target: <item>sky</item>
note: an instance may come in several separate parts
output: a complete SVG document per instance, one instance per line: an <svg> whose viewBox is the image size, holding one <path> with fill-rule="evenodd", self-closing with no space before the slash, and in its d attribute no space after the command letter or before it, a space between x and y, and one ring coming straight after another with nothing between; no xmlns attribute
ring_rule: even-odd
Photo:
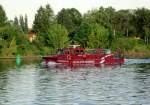
<svg viewBox="0 0 150 105"><path fill-rule="evenodd" d="M117 10L124 9L133 9L140 8L144 7L150 9L150 0L0 0L0 5L2 5L6 13L9 20L13 20L15 16L20 17L18 16L27 14L28 18L28 21L29 27L32 27L33 19L34 21L34 16L37 11L41 5L43 6L47 4L50 4L55 14L56 14L63 8L75 8L79 10L82 14L88 11L89 10L99 8L100 6L107 7L111 6Z"/></svg>

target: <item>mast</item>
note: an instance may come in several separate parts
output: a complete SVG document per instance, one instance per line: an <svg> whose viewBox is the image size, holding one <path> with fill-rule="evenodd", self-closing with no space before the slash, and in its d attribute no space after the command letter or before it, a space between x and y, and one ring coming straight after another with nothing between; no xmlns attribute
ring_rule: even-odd
<svg viewBox="0 0 150 105"><path fill-rule="evenodd" d="M76 48L80 46L81 45L69 45L69 47Z"/></svg>

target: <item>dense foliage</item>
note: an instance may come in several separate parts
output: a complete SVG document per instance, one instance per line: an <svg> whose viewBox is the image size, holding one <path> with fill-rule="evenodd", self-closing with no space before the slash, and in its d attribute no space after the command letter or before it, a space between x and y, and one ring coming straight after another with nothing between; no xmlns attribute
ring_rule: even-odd
<svg viewBox="0 0 150 105"><path fill-rule="evenodd" d="M6 24L7 20L6 14L2 6L0 4L0 27L1 27Z"/></svg>
<svg viewBox="0 0 150 105"><path fill-rule="evenodd" d="M27 16L20 15L20 17L15 17L13 21L9 21L4 10L0 4L0 56L13 56L17 54L26 55L43 55L48 53L50 49L55 49L65 47L69 44L79 44L83 47L88 48L110 48L114 50L119 47L125 51L133 51L138 52L142 51L142 52L150 50L150 10L145 8L140 8L133 10L120 10L116 11L115 9L111 7L105 8L101 7L97 9L93 9L82 15L77 9L73 8L63 9L55 16L52 9L48 3L45 7L41 6L37 11L33 24L33 28L29 30L28 27L28 20ZM30 32L36 34L36 38L31 42L29 42L29 36Z"/></svg>
<svg viewBox="0 0 150 105"><path fill-rule="evenodd" d="M54 20L54 15L53 11L50 6L50 4L49 6L48 4L44 7L41 6L38 10L36 15L35 13L35 19L33 24L33 28L34 32L38 33L42 32L46 33L50 26L53 24Z"/></svg>

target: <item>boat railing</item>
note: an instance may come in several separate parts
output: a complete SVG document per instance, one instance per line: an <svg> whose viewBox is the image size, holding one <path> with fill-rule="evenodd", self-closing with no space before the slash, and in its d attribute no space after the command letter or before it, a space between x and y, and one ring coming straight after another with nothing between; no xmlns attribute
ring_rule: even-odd
<svg viewBox="0 0 150 105"><path fill-rule="evenodd" d="M57 54L57 50L51 50L46 54L49 55L56 55Z"/></svg>
<svg viewBox="0 0 150 105"><path fill-rule="evenodd" d="M86 48L85 53L90 54L111 54L111 51L108 49L104 49L100 48L98 49L87 49Z"/></svg>
<svg viewBox="0 0 150 105"><path fill-rule="evenodd" d="M76 48L81 46L79 45L68 45L68 47L72 48Z"/></svg>
<svg viewBox="0 0 150 105"><path fill-rule="evenodd" d="M96 50L92 49L86 49L85 52L85 54L96 54Z"/></svg>

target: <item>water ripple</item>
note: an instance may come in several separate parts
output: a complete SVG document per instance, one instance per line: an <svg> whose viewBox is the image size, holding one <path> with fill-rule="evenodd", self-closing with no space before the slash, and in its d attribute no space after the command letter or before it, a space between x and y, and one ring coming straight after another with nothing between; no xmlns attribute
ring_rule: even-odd
<svg viewBox="0 0 150 105"><path fill-rule="evenodd" d="M150 95L150 71L149 67L150 63L148 63L149 59L142 60L134 59L128 59L124 66L115 66L91 67L77 68L74 70L63 68L42 68L36 64L32 64L24 65L20 67L6 70L0 70L0 104L3 105L149 105L150 101L149 99Z"/></svg>

